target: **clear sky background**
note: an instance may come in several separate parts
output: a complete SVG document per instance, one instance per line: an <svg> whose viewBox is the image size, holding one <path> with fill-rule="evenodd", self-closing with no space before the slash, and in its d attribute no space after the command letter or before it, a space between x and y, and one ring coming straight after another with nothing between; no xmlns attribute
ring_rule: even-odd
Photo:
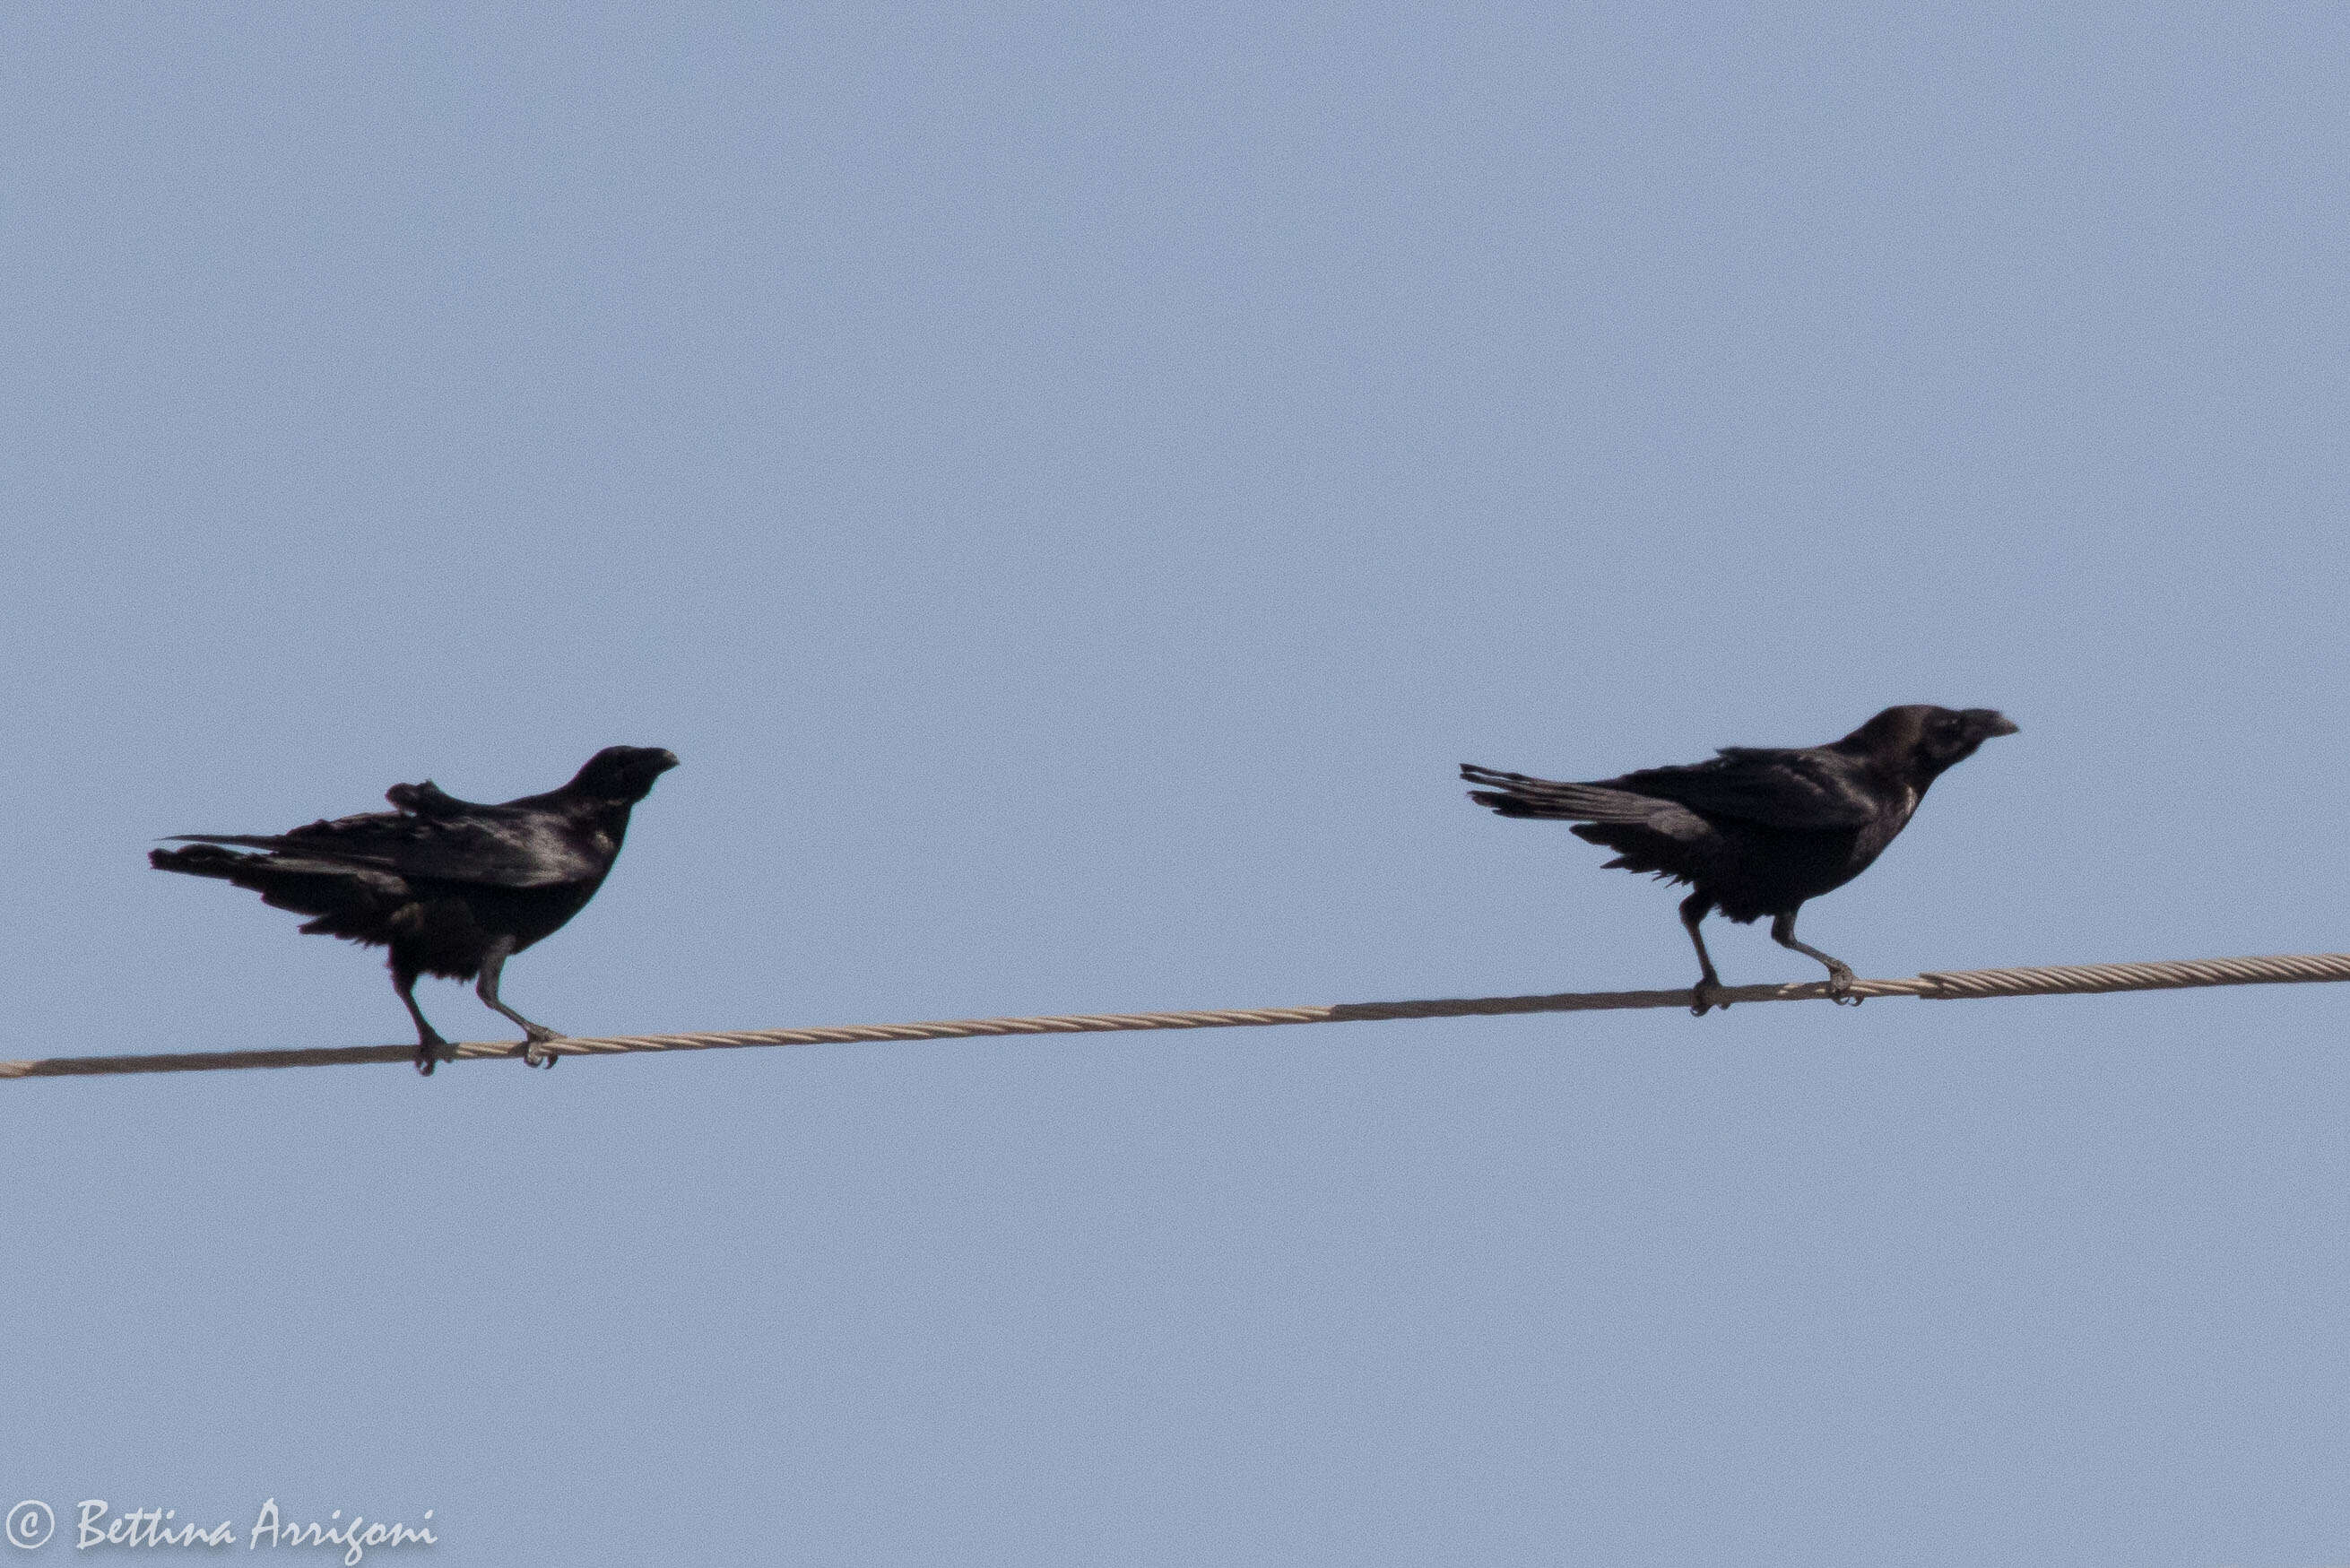
<svg viewBox="0 0 2350 1568"><path fill-rule="evenodd" d="M574 925L508 968L509 1000L578 1033L1683 985L1693 968L1667 890L1555 828L1494 819L1461 798L1461 760L1569 777L1837 736L1892 701L1999 706L2023 726L1949 775L1877 869L1805 912L1804 935L1865 972L2345 948L2348 19L2333 5L893 5L12 6L1 19L1 631L10 718L0 1055L397 1043L410 1034L380 962L234 889L146 868L161 834L283 829L427 776L473 799L551 788L608 742L675 749L608 887ZM2350 1560L2350 992L2313 987L1950 1005L1905 1002L637 1058L0 1084L0 1493L249 1522L257 1507L435 1521L442 1564L2085 1564L2313 1568ZM1719 928L1730 981L1815 977L1753 928ZM466 991L431 981L423 1003L452 1039L510 1035Z"/></svg>

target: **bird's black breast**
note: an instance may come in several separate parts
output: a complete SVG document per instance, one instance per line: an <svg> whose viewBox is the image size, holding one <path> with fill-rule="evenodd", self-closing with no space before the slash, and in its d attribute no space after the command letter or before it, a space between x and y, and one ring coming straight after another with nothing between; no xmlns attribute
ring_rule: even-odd
<svg viewBox="0 0 2350 1568"><path fill-rule="evenodd" d="M397 966L463 981L478 974L494 941L510 937L514 952L526 949L562 927L587 904L596 889L594 882L529 889L495 888L411 878L409 899L375 940L388 942Z"/></svg>
<svg viewBox="0 0 2350 1568"><path fill-rule="evenodd" d="M1671 837L1632 824L1576 824L1571 832L1618 852L1609 867L1656 874L1692 885L1712 900L1728 919L1742 922L1793 911L1805 901L1842 886L1871 865L1889 836L1874 824L1856 829L1790 830L1728 818L1707 817L1702 832L1689 837Z"/></svg>
<svg viewBox="0 0 2350 1568"><path fill-rule="evenodd" d="M1716 830L1731 840L1735 848L1711 874L1693 878L1699 889L1711 897L1727 918L1741 922L1792 912L1806 900L1838 888L1867 867L1881 846L1870 847L1866 830L1789 831L1737 822L1716 823Z"/></svg>

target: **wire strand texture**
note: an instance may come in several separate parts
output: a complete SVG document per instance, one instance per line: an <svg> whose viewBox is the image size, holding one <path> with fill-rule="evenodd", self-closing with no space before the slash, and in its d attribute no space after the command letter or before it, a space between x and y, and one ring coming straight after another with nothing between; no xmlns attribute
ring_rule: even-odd
<svg viewBox="0 0 2350 1568"><path fill-rule="evenodd" d="M1358 1022L1681 1007L1693 1000L1689 990L1650 990L1272 1008L1022 1017L649 1035L561 1038L540 1047L556 1054L586 1056L670 1051ZM2350 981L2350 954L2328 953L2185 961L1931 971L1906 980L1858 980L1848 992L1854 998L1913 997L1932 1002L2240 985ZM0 1062L0 1078L50 1077L413 1062L413 1044L100 1056L72 1056ZM1725 999L1733 1003L1832 999L1825 981L1725 988ZM453 1049L457 1061L521 1057L523 1041L463 1043Z"/></svg>

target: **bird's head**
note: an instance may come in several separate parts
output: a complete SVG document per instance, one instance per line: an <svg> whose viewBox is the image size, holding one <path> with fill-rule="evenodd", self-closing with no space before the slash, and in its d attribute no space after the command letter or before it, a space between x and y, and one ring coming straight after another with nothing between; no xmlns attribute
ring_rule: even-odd
<svg viewBox="0 0 2350 1568"><path fill-rule="evenodd" d="M1933 705L1918 704L1888 708L1841 743L1905 767L1922 784L1972 754L1985 740L2017 733L2020 727L1995 710L1981 708L1956 711Z"/></svg>
<svg viewBox="0 0 2350 1568"><path fill-rule="evenodd" d="M659 775L679 764L679 758L667 749L617 746L605 748L588 761L567 788L576 795L632 804L647 796Z"/></svg>

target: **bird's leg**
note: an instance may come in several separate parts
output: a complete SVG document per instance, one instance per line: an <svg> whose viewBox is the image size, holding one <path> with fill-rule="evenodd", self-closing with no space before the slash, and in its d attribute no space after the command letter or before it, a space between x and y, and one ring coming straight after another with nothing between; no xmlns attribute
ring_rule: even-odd
<svg viewBox="0 0 2350 1568"><path fill-rule="evenodd" d="M392 975L396 990L417 1027L419 1037L415 1064L420 1074L431 1076L439 1060L455 1060L452 1048L427 1021L413 995L413 988L417 976L416 972L394 966Z"/></svg>
<svg viewBox="0 0 2350 1568"><path fill-rule="evenodd" d="M1856 977L1852 969L1843 961L1798 940L1794 932L1796 914L1792 910L1774 917L1770 934L1781 945L1804 953L1826 966L1829 971L1828 988L1830 996L1840 1004L1859 1005L1864 999L1849 993Z"/></svg>
<svg viewBox="0 0 2350 1568"><path fill-rule="evenodd" d="M1726 1009L1730 1002L1721 996L1722 988L1701 936L1699 925L1713 907L1713 899L1700 891L1691 895L1679 905L1680 919L1693 943L1701 966L1701 978L1693 990L1692 1015L1701 1017L1712 1007Z"/></svg>
<svg viewBox="0 0 2350 1568"><path fill-rule="evenodd" d="M527 1043L524 1059L529 1066L553 1068L559 1058L555 1054L539 1051L540 1044L561 1038L558 1033L527 1019L501 1001L497 985L504 961L513 953L515 944L511 937L498 938L491 946L482 966L476 988L481 1002L524 1028Z"/></svg>

